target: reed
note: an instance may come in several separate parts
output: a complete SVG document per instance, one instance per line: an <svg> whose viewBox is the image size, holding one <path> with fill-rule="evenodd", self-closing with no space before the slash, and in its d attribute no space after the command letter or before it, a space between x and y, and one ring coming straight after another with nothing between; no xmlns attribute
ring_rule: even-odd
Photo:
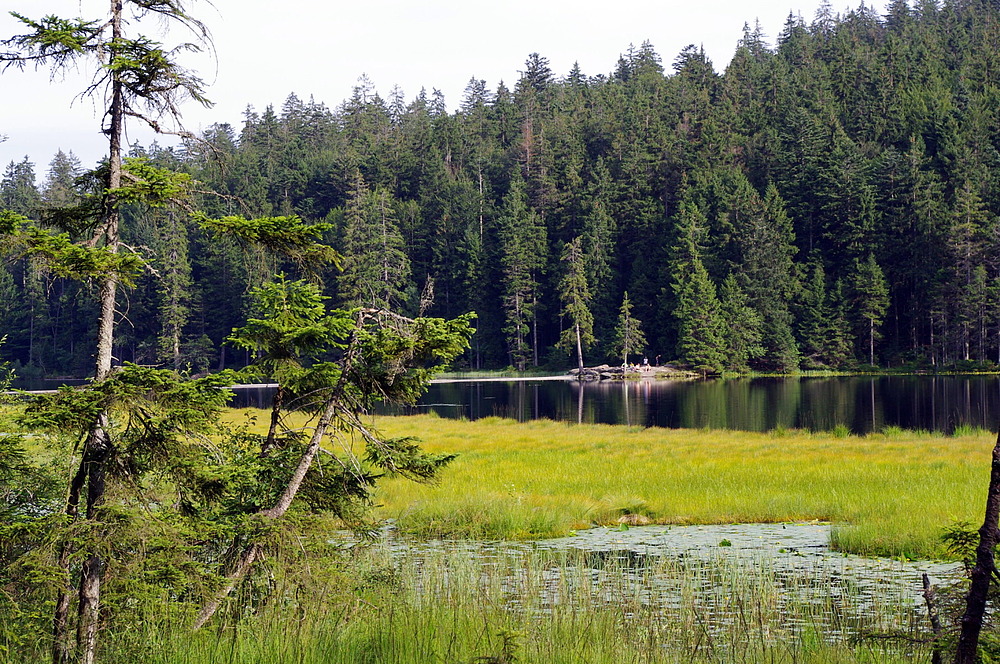
<svg viewBox="0 0 1000 664"><path fill-rule="evenodd" d="M945 556L939 537L943 527L957 520L978 521L988 480L992 434L982 431L962 431L956 437L892 430L862 437L800 431L762 433L708 430L629 429L621 426L575 425L545 421L522 423L494 418L471 422L422 416L379 418L378 426L389 435L419 435L428 450L459 453L437 486L424 486L388 478L379 487L380 515L394 519L403 530L426 536L485 538L534 538L558 536L593 525L615 523L624 517L668 524L821 520L834 522L833 546L849 553L915 558Z"/></svg>
<svg viewBox="0 0 1000 664"><path fill-rule="evenodd" d="M352 593L302 605L274 600L254 613L234 618L215 631L192 635L156 624L141 634L147 646L132 650L128 660L134 664L290 662L328 664L459 662L600 664L696 662L900 662L928 655L919 643L927 629L916 620L911 602L889 583L877 595L864 597L832 573L816 570L801 577L781 577L767 557L745 564L724 556L692 565L670 559L596 559L583 553L496 549L480 544L461 548L362 549L344 563L352 570ZM136 640L119 640L107 662L122 661ZM294 588L277 588L276 599L296 597Z"/></svg>

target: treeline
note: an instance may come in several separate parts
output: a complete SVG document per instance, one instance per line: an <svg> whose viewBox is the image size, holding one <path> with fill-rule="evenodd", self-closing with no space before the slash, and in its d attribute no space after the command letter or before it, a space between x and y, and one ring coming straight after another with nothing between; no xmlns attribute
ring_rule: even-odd
<svg viewBox="0 0 1000 664"><path fill-rule="evenodd" d="M222 123L178 149L133 146L132 156L191 173L205 192L195 207L207 215L288 216L333 224L325 240L342 254L341 268L324 275L325 293L337 304L361 303L449 318L475 310L478 329L464 364L474 368L566 364L578 341L589 364L631 351L712 370L838 368L866 365L956 366L1000 362L1000 4L986 0L893 0L882 15L865 6L837 15L825 4L810 23L791 14L772 46L759 28L747 27L729 66L720 75L699 48L687 47L667 67L649 43L627 50L609 75L586 76L577 66L560 78L539 53L530 55L514 87L472 79L454 113L436 91L409 101L396 89L384 100L365 79L336 109L291 95L279 109L247 110L240 128ZM115 355L120 360L204 370L243 364L249 359L224 343L229 332L245 320L248 291L285 266L204 235L185 213L135 208L124 215L124 242L151 257L148 271L124 301ZM29 374L87 374L96 306L80 285L48 275L40 264L14 258L0 268L0 328L8 339L0 351ZM37 219L92 192L95 181L70 154L59 153L38 185L33 163L11 163L0 184L0 205ZM623 349L621 331L638 323L648 344Z"/></svg>

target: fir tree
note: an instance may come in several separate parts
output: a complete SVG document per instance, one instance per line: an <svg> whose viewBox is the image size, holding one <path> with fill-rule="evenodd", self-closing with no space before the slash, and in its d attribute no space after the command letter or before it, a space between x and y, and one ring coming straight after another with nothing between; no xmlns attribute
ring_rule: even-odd
<svg viewBox="0 0 1000 664"><path fill-rule="evenodd" d="M671 285L676 303L673 311L678 327L677 353L680 360L705 373L718 373L724 368L726 361L725 353L726 347L720 308L715 286L708 274L701 259L700 243L706 222L698 207L692 203L685 201L681 206L678 223L680 239L674 250L671 273Z"/></svg>
<svg viewBox="0 0 1000 664"><path fill-rule="evenodd" d="M516 172L504 201L498 221L498 237L500 244L501 269L504 279L503 307L506 320L504 328L512 365L523 371L533 356L537 365L537 336L536 331L540 273L545 264L546 232L540 218L528 205L523 179Z"/></svg>
<svg viewBox="0 0 1000 664"><path fill-rule="evenodd" d="M726 344L726 357L725 368L732 371L748 371L751 361L761 356L765 352L762 343L762 331L763 323L759 314L750 304L749 298L740 287L734 274L728 274L721 286L719 296L720 310L723 322L723 334Z"/></svg>
<svg viewBox="0 0 1000 664"><path fill-rule="evenodd" d="M397 224L393 196L383 188L369 189L360 172L356 172L346 214L347 218L343 249L343 272L338 282L341 300L350 306L363 306L375 308L394 309L408 302L407 289L410 285L410 261L404 250L404 241Z"/></svg>
<svg viewBox="0 0 1000 664"><path fill-rule="evenodd" d="M564 246L562 258L565 268L565 272L559 286L560 299L563 304L562 314L571 324L560 337L560 346L571 353L576 352L578 369L582 371L584 367L583 351L596 341L593 332L593 316L589 307L591 297L586 274L586 259L582 247L582 237L578 236Z"/></svg>
<svg viewBox="0 0 1000 664"><path fill-rule="evenodd" d="M851 287L853 310L858 322L859 338L867 340L866 348L869 365L875 365L875 342L879 335L879 330L889 304L888 287L881 269L873 256L870 252L865 260L857 262L852 273Z"/></svg>
<svg viewBox="0 0 1000 664"><path fill-rule="evenodd" d="M627 290L623 296L614 335L614 340L611 346L611 352L622 357L623 365L627 365L629 355L644 352L647 344L646 338L642 328L642 322L634 317Z"/></svg>

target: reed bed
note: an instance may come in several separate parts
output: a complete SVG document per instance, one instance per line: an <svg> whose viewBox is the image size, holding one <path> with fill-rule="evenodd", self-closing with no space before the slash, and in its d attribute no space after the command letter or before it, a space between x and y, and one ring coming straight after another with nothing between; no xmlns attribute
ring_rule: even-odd
<svg viewBox="0 0 1000 664"><path fill-rule="evenodd" d="M927 631L909 599L890 583L878 597L860 600L834 571L784 577L763 557L750 566L724 558L690 564L670 559L596 559L580 552L505 551L481 546L462 548L373 549L357 552L349 562L353 592L322 603L296 604L294 587L275 594L279 599L251 614L233 618L215 631L193 635L152 629L129 659L134 664L289 662L327 664L461 662L587 663L762 662L900 662L929 655L920 643ZM120 639L111 649L123 653L138 645L133 638Z"/></svg>
<svg viewBox="0 0 1000 664"><path fill-rule="evenodd" d="M459 453L437 485L426 486L385 478L378 491L379 513L406 531L423 536L497 539L553 537L593 525L624 521L672 524L822 520L834 522L833 544L838 550L865 555L932 559L946 555L939 538L943 527L957 521L978 522L985 499L993 435L973 429L954 436L896 430L860 437L835 432L777 431L766 433L707 430L644 429L537 421L522 423L492 417L472 422L425 416L378 418L378 427L390 436L417 435L429 451Z"/></svg>

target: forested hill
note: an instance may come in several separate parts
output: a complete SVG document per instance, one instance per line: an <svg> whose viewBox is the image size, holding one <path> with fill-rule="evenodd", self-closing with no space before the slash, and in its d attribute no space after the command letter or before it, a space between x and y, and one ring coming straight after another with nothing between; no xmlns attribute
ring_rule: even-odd
<svg viewBox="0 0 1000 664"><path fill-rule="evenodd" d="M720 75L699 48L689 47L666 64L649 43L627 51L608 75L551 72L545 57L532 53L513 87L471 80L456 111L448 112L439 94L381 99L364 80L336 109L291 95L279 109L248 110L239 127L222 123L182 150L133 147L133 153L193 174L205 192L198 204L207 215L293 215L334 224L327 241L341 252L343 271L325 274L325 287L334 304L368 302L448 317L476 310L478 331L466 363L475 368L569 363L573 322L581 322L587 362L610 358L623 310L642 323L648 356L715 369L845 367L871 363L940 365L996 361L1000 352L1000 6L995 0L918 0L916 7L896 0L881 15L866 7L838 15L823 8L811 23L791 16L773 43L758 30L747 29L732 60ZM123 360L206 369L246 361L222 341L246 317L246 291L282 267L202 236L187 216L137 208L126 215L126 242L152 252L154 269L126 296L116 356ZM0 271L0 329L8 338L0 353L22 364L21 373L86 374L95 304L82 285L49 277L28 261L9 260ZM73 156L59 154L37 188L32 163L10 164L0 187L1 205L31 216L43 206L68 204L89 186ZM590 312L594 342L587 344Z"/></svg>

